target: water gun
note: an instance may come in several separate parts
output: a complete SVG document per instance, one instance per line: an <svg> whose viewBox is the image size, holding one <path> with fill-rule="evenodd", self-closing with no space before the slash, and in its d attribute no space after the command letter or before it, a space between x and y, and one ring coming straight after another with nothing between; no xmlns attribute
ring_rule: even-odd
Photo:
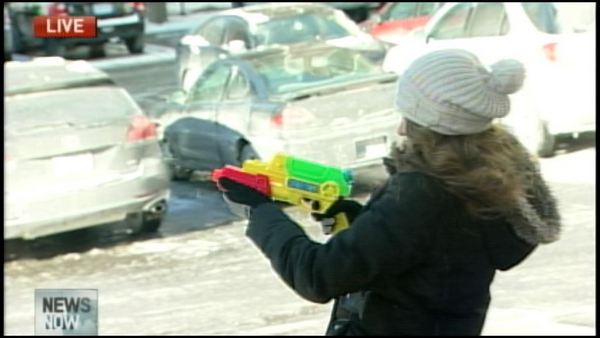
<svg viewBox="0 0 600 338"><path fill-rule="evenodd" d="M243 163L241 168L229 165L212 171L211 178L222 192L223 188L218 184L218 180L224 177L253 188L269 196L275 201L280 201L299 206L313 213L322 214L337 200L341 197L347 197L351 194L352 176L350 171L316 163L278 153L273 158L270 162L264 162L257 160L248 160ZM324 229L325 234L335 234L349 227L348 217L343 213L335 215L334 224L325 224Z"/></svg>

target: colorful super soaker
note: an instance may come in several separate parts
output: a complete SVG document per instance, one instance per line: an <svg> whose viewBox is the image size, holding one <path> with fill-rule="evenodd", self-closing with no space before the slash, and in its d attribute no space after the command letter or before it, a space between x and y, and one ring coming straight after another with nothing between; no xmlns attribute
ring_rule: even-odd
<svg viewBox="0 0 600 338"><path fill-rule="evenodd" d="M282 153L277 153L270 162L264 162L257 160L248 160L243 163L242 168L228 165L220 169L214 170L211 176L212 180L217 183L218 188L223 191L222 187L218 183L219 178L224 177L253 188L264 193L275 201L280 201L300 206L310 212L322 214L337 200L341 197L347 197L351 194L352 176L350 171L320 164L288 156ZM345 214L341 213L335 216L335 223L324 229L326 234L335 234L349 226L348 220Z"/></svg>

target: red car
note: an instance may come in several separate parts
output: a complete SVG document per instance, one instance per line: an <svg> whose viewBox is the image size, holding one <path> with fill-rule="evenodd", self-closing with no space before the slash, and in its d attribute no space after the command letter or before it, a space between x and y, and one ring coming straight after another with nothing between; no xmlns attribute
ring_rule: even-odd
<svg viewBox="0 0 600 338"><path fill-rule="evenodd" d="M408 33L420 27L423 27L435 12L444 2L388 2L376 12L366 21L362 25L369 33L378 39L391 43L395 43L398 39L403 37Z"/></svg>

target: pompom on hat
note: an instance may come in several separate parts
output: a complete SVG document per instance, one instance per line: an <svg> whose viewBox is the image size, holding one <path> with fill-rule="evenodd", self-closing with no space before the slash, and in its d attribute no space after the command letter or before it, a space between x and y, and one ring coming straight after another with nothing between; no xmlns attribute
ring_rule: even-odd
<svg viewBox="0 0 600 338"><path fill-rule="evenodd" d="M462 135L479 133L489 128L494 119L506 116L510 110L510 100L508 95L517 92L523 85L525 74L524 66L519 61L511 59L502 60L490 66L490 72L483 66L476 56L467 51L458 49L446 49L432 52L417 58L400 77L397 90L396 105L404 117L422 126L445 135Z"/></svg>

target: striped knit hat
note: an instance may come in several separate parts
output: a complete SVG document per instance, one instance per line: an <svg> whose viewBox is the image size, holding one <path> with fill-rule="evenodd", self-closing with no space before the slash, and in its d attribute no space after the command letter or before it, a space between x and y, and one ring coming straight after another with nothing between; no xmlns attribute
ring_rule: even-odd
<svg viewBox="0 0 600 338"><path fill-rule="evenodd" d="M397 107L404 117L420 125L445 135L458 135L479 133L487 129L494 119L506 116L510 109L509 95L519 90L524 82L525 69L518 60L502 60L491 66L490 73L473 54L464 50L446 49L429 53L415 60L400 77L396 99Z"/></svg>

